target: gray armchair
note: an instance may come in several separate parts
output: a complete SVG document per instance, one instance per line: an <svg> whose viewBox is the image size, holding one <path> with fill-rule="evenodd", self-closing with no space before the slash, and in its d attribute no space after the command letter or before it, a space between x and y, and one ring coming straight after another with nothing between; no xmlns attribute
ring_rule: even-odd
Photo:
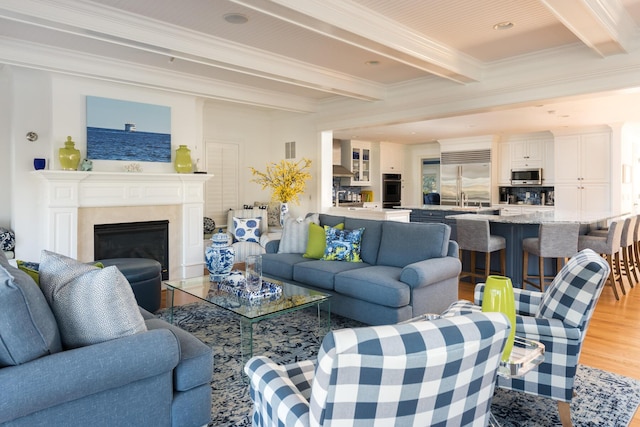
<svg viewBox="0 0 640 427"><path fill-rule="evenodd" d="M500 313L478 313L470 316L393 325L338 330L330 333L324 338L317 361L307 361L280 366L265 357L254 357L247 362L244 369L250 380L250 394L254 403L253 426L360 425L453 425L457 426L488 425L491 404L501 353L510 328L508 319Z"/></svg>

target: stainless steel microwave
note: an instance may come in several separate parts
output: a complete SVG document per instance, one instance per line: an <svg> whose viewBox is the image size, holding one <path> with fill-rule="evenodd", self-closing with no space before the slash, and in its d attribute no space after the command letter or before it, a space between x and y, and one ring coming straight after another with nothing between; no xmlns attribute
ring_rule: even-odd
<svg viewBox="0 0 640 427"><path fill-rule="evenodd" d="M542 168L527 168L523 169L511 169L511 185L542 185L543 177Z"/></svg>

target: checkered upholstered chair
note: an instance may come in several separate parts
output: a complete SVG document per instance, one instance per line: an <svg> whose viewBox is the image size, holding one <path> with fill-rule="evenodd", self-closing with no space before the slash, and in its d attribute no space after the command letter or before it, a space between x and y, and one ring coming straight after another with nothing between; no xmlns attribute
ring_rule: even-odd
<svg viewBox="0 0 640 427"><path fill-rule="evenodd" d="M498 387L521 391L530 394L552 398L558 402L558 408L563 426L571 426L570 405L573 395L574 379L582 345L592 315L609 273L609 266L603 258L590 249L585 249L570 259L543 293L515 288L514 292L516 301L516 335L543 343L545 347L545 361L521 378L498 378ZM463 300L453 303L443 314L444 318L481 311L484 283L476 285L474 297L475 304Z"/></svg>
<svg viewBox="0 0 640 427"><path fill-rule="evenodd" d="M486 427L501 353L510 328L508 319L500 313L477 313L473 315L430 321L418 321L410 323L339 330L331 332L324 338L317 361L307 361L281 366L262 356L251 358L244 367L250 381L250 392L254 405L253 426L340 426L345 425L426 426L430 425Z"/></svg>

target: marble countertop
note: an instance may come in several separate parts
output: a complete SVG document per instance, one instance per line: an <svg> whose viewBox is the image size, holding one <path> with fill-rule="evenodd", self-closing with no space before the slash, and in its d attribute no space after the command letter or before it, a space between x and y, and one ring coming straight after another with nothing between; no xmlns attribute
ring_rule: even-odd
<svg viewBox="0 0 640 427"><path fill-rule="evenodd" d="M457 211L474 213L481 212L493 212L498 208L485 206L481 207L474 206L464 207L444 205L417 205L415 206L402 206L398 209L422 210L445 211Z"/></svg>
<svg viewBox="0 0 640 427"><path fill-rule="evenodd" d="M447 216L447 218L456 219L488 220L493 223L516 224L531 224L554 223L571 223L590 224L604 222L612 219L622 217L630 213L616 214L609 212L581 213L579 212L559 211L534 212L517 215L498 215L476 214L464 214Z"/></svg>

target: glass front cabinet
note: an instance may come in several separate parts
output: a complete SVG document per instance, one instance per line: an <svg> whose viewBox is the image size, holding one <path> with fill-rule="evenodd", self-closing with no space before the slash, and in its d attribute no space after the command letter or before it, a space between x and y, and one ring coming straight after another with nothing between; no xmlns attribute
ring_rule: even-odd
<svg viewBox="0 0 640 427"><path fill-rule="evenodd" d="M350 165L350 168L354 175L349 185L360 186L367 186L371 185L371 143L363 141L344 141L342 149L342 165Z"/></svg>

